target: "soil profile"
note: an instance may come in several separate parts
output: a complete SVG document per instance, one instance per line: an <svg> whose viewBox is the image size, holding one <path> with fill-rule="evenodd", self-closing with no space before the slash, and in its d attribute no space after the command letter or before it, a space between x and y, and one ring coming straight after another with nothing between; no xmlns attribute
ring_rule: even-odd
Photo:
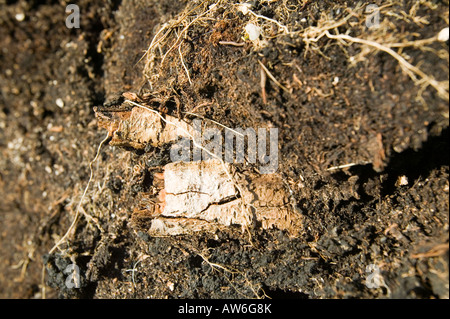
<svg viewBox="0 0 450 319"><path fill-rule="evenodd" d="M306 0L252 1L146 1L142 0L78 1L80 28L67 28L66 21L73 12L65 12L69 1L46 1L0 0L0 236L0 298L448 298L449 179L449 50L448 45L449 1L312 1ZM277 129L277 167L273 175L261 173L258 163L247 160L231 163L225 172L221 161L181 165L171 161L171 147L174 142L168 119L185 126L195 120L219 130ZM80 276L75 288L66 280L75 274Z"/></svg>

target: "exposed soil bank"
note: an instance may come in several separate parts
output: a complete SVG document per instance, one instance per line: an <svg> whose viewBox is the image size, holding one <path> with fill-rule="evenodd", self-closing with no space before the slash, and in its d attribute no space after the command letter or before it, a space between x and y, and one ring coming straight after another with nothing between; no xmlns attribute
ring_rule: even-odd
<svg viewBox="0 0 450 319"><path fill-rule="evenodd" d="M372 1L380 6L380 28L367 28L365 7L351 1L255 1L250 13L230 2L210 2L125 0L121 1L79 1L80 29L65 27L67 1L0 1L0 197L0 298L248 298L268 296L276 298L448 298L448 233L449 193L448 86L448 56L448 43L433 39L448 23L448 1ZM292 206L302 217L302 226L295 238L283 230L254 227L243 231L239 225L179 236L153 237L146 232L146 224L132 219L140 193L152 191L155 174L170 161L168 147L149 147L139 151L104 145L93 167L94 176L80 208L74 230L52 254L48 254L70 227L90 175L89 165L107 131L99 128L93 107L117 104L121 93L129 91L147 97L148 105L162 113L182 118L190 111L232 128L278 127L279 138L279 174L292 192ZM389 48L435 81L419 76L388 52L354 39L369 40ZM68 265L77 264L81 273L80 289L66 287ZM261 37L253 43L244 31L249 22L261 27ZM144 56L153 39L162 40ZM243 172L253 166L236 165ZM407 69L417 77L414 83Z"/></svg>

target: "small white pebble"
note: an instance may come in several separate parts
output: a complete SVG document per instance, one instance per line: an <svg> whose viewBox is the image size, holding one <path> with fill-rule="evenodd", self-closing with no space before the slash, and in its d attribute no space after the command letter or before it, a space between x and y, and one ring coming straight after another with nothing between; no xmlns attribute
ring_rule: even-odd
<svg viewBox="0 0 450 319"><path fill-rule="evenodd" d="M61 98L57 98L55 102L58 107L62 108L64 107L64 103L62 99Z"/></svg>
<svg viewBox="0 0 450 319"><path fill-rule="evenodd" d="M397 181L397 185L400 186L404 186L408 185L408 178L404 175L400 176L399 176Z"/></svg>
<svg viewBox="0 0 450 319"><path fill-rule="evenodd" d="M307 22L307 19L305 18L303 18L299 21L303 23Z"/></svg>
<svg viewBox="0 0 450 319"><path fill-rule="evenodd" d="M119 38L121 40L125 39L125 36L124 35L120 35Z"/></svg>
<svg viewBox="0 0 450 319"><path fill-rule="evenodd" d="M447 28L442 29L439 33L437 37L438 41L445 42L449 40L449 27L445 27Z"/></svg>
<svg viewBox="0 0 450 319"><path fill-rule="evenodd" d="M261 33L261 29L257 26L251 23L250 23L245 26L245 30L247 33L251 41L254 41L258 39Z"/></svg>
<svg viewBox="0 0 450 319"><path fill-rule="evenodd" d="M22 22L25 18L25 14L23 13L17 13L15 16L15 18L17 21Z"/></svg>
<svg viewBox="0 0 450 319"><path fill-rule="evenodd" d="M66 49L67 48L70 48L75 47L76 49L77 45L77 44L73 42L69 42L65 44Z"/></svg>
<svg viewBox="0 0 450 319"><path fill-rule="evenodd" d="M338 76L335 76L332 83L333 85L337 85L338 84L340 79L339 78Z"/></svg>
<svg viewBox="0 0 450 319"><path fill-rule="evenodd" d="M50 173L51 175L52 171L51 167L47 166L46 165L45 170L49 175Z"/></svg>
<svg viewBox="0 0 450 319"><path fill-rule="evenodd" d="M56 176L58 176L62 174L63 172L64 174L64 167L60 165L56 164L54 166L54 171Z"/></svg>

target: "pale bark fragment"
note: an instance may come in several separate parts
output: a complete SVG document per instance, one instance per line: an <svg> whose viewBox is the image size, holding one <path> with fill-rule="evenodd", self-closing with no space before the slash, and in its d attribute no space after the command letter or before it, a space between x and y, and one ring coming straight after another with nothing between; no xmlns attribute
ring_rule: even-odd
<svg viewBox="0 0 450 319"><path fill-rule="evenodd" d="M164 168L164 189L160 191L165 194L160 216L153 221L148 234L163 236L179 234L187 234L199 231L214 231L220 226L240 225L248 228L253 222L265 229L276 228L295 233L301 229L301 216L293 210L289 198L289 194L280 176L276 174L263 175L255 174L242 175L238 181L231 180L231 166L226 163L225 167L219 160L213 160L186 163L180 162L167 164ZM236 182L240 182L240 195L236 186Z"/></svg>
<svg viewBox="0 0 450 319"><path fill-rule="evenodd" d="M110 145L114 146L129 147L136 149L142 149L149 145L156 147L162 146L172 142L177 141L179 137L189 138L194 135L194 130L191 125L184 121L169 115L164 116L166 123L164 123L160 116L154 112L143 108L135 107L129 111L113 111L109 112L105 111L96 111L96 116L99 122L99 126L107 129L111 137Z"/></svg>

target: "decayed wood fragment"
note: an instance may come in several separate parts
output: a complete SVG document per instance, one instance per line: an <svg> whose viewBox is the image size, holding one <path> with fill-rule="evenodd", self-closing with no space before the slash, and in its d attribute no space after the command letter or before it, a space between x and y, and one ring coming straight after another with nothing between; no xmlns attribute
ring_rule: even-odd
<svg viewBox="0 0 450 319"><path fill-rule="evenodd" d="M264 175L247 173L245 181L241 181L244 201L251 204L256 209L256 218L264 229L276 228L293 232L299 231L301 224L301 216L294 210L290 201L290 194L283 181L280 175L276 174L266 174Z"/></svg>
<svg viewBox="0 0 450 319"><path fill-rule="evenodd" d="M152 221L148 234L160 236L184 234L202 230L207 231L214 231L220 226L229 226L233 224L244 226L249 226L252 221L251 212L243 206L234 182L223 168L230 170L230 165L224 165L218 160L210 160L187 163L181 162L170 163L164 166L163 181L162 187L155 201L157 208L148 205L148 197L141 197L141 209L136 210L142 213L142 207L146 207L150 213L160 215Z"/></svg>
<svg viewBox="0 0 450 319"><path fill-rule="evenodd" d="M155 236L161 236L185 234L197 231L214 231L221 226L239 225L247 227L253 224L259 225L265 229L276 228L286 230L292 233L299 232L301 224L301 218L299 214L293 211L289 201L289 194L278 174L240 176L242 194L239 193L234 180L230 180L231 172L231 165L226 165L227 173L219 160L212 159L207 161L185 163L181 162L167 164L164 168L164 188L159 191L164 196L158 196L161 201L157 210L160 215L152 221L149 234Z"/></svg>
<svg viewBox="0 0 450 319"><path fill-rule="evenodd" d="M165 204L163 214L167 216L177 217L181 214L189 218L196 218L203 214L211 205L216 204L229 202L235 200L238 194L233 182L229 177L218 160L212 160L208 161L200 161L187 163L181 162L171 163L164 166ZM201 218L212 220L219 217L212 216L209 218ZM240 219L237 223L243 223ZM225 168L229 169L228 164Z"/></svg>
<svg viewBox="0 0 450 319"><path fill-rule="evenodd" d="M165 115L166 120L174 124L165 124L158 114L143 108L135 107L130 110L119 110L109 111L96 108L95 112L99 127L107 129L111 138L110 145L114 146L129 147L136 149L144 149L146 145L151 145L155 147L162 146L171 142L175 142L180 137L189 138L193 133L193 128L186 122L169 115Z"/></svg>

